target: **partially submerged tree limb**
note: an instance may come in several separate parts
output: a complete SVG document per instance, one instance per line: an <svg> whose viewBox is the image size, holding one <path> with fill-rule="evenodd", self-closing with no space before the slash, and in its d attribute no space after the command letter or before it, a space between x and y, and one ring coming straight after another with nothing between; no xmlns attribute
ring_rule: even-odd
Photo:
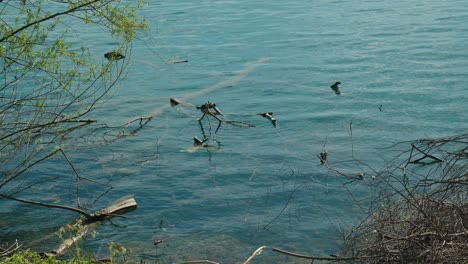
<svg viewBox="0 0 468 264"><path fill-rule="evenodd" d="M134 198L132 197L128 197L128 196L120 199L115 202L107 207L97 211L88 218L87 218L85 222L91 223L96 221L105 220L112 218L116 216L121 216L121 215L133 210L137 208L137 204Z"/></svg>
<svg viewBox="0 0 468 264"><path fill-rule="evenodd" d="M123 197L112 204L98 211L91 215L87 218L81 223L75 224L73 227L77 229L74 236L70 238L64 240L58 247L51 251L48 255L59 256L64 254L73 244L86 236L105 220L124 214L137 208L137 203L133 197Z"/></svg>
<svg viewBox="0 0 468 264"><path fill-rule="evenodd" d="M220 264L220 263L208 260L194 260L192 261L185 261L179 264ZM262 246L253 252L246 261L245 261L241 264L247 264L256 256L261 254L266 247L267 246Z"/></svg>
<svg viewBox="0 0 468 264"><path fill-rule="evenodd" d="M346 237L344 249L341 255L353 257L374 256L371 258L359 260L363 263L465 263L468 259L468 154L468 134L463 134L450 137L413 141L410 149L397 156L394 162L384 170L376 174L375 178L381 180L372 182L374 190L376 196L369 208L369 215ZM407 166L408 164L421 161L426 158L435 160L423 166ZM415 151L421 153L424 157L413 160ZM399 169L399 164L403 164L403 173ZM407 158L405 153L410 153ZM405 159L400 161L400 156Z"/></svg>
<svg viewBox="0 0 468 264"><path fill-rule="evenodd" d="M12 245L7 248L3 249L4 248L0 248L0 257L6 257L14 253L22 247L22 244L19 244L18 240L16 240Z"/></svg>
<svg viewBox="0 0 468 264"><path fill-rule="evenodd" d="M85 225L78 231L76 235L70 238L66 239L55 249L51 251L50 255L53 255L58 256L62 255L76 242L83 238L98 226L98 225L102 222L98 221L87 225Z"/></svg>
<svg viewBox="0 0 468 264"><path fill-rule="evenodd" d="M194 261L188 261L180 263L181 264L220 264L220 263L208 260L196 260Z"/></svg>
<svg viewBox="0 0 468 264"><path fill-rule="evenodd" d="M256 256L261 254L266 247L267 246L263 246L254 251L248 259L244 262L243 263L243 264L247 264Z"/></svg>
<svg viewBox="0 0 468 264"><path fill-rule="evenodd" d="M294 257L307 259L314 260L336 261L346 261L357 260L367 258L371 258L372 256L349 257L341 257L337 256L331 257L333 256L327 257L312 256L300 254L287 251L277 248L273 248L272 250L279 253Z"/></svg>

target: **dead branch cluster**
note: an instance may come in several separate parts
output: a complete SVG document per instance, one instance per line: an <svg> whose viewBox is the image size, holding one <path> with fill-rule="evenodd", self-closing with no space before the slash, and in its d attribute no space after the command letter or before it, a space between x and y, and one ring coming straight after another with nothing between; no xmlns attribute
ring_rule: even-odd
<svg viewBox="0 0 468 264"><path fill-rule="evenodd" d="M233 126L242 127L255 127L254 125L246 122L234 120L227 119L225 115L221 111L218 107L216 103L209 101L201 105L194 105L190 103L180 100L176 98L170 98L170 107L182 106L194 108L202 113L201 117L197 118L198 123L203 137L203 139L196 137L193 138L194 144L195 147L203 146L207 147L210 136L213 136L212 140L219 144L219 142L215 139L221 127L222 123L225 123ZM267 118L271 122L274 127L277 127L277 121L273 116L273 112L262 112L253 115L258 115ZM217 124L214 133L211 132L212 128L211 119L216 120ZM204 122L208 125L208 134L205 129Z"/></svg>
<svg viewBox="0 0 468 264"><path fill-rule="evenodd" d="M13 244L4 246L0 246L0 258L8 256L12 254L21 248L22 247L21 243L20 245L17 239Z"/></svg>
<svg viewBox="0 0 468 264"><path fill-rule="evenodd" d="M377 188L379 194L368 218L348 236L345 249L342 255L354 257L361 263L467 263L468 259L468 171L467 156L468 134L459 136L437 139L424 139L412 143L410 151L404 152L410 154L398 169L380 175L384 179ZM419 164L426 159L427 163Z"/></svg>
<svg viewBox="0 0 468 264"><path fill-rule="evenodd" d="M361 256L375 256L370 258L363 262L370 263L458 263L468 260L468 235L467 228L468 206L457 206L456 204L434 200L429 197L420 197L410 202L396 202L389 204L379 211L374 213L369 221L357 229L348 249L352 255Z"/></svg>

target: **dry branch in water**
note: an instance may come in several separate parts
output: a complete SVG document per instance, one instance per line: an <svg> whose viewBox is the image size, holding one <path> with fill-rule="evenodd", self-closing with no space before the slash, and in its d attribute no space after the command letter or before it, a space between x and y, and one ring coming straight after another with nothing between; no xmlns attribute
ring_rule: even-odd
<svg viewBox="0 0 468 264"><path fill-rule="evenodd" d="M220 264L220 263L212 261L206 260L197 260L193 261L187 261L179 264Z"/></svg>
<svg viewBox="0 0 468 264"><path fill-rule="evenodd" d="M377 206L371 210L370 217L353 230L346 242L346 247L342 255L356 258L361 263L466 263L468 259L468 168L467 160L468 134L437 139L427 139L416 141L411 144L411 150L403 153L409 153L409 157L402 162L403 167L392 170L388 170L375 177L382 180L379 185L373 186L378 195L374 202ZM414 163L426 158L436 161L422 166ZM413 161L413 150L419 151L423 157Z"/></svg>
<svg viewBox="0 0 468 264"><path fill-rule="evenodd" d="M243 263L243 264L247 264L250 263L251 260L256 256L260 255L266 247L267 246L263 246L254 251L248 259L244 262Z"/></svg>
<svg viewBox="0 0 468 264"><path fill-rule="evenodd" d="M76 230L75 233L72 237L66 239L55 249L51 251L50 255L54 256L58 256L62 255L75 243L93 231L97 226L101 224L103 220L109 219L113 217L119 216L137 208L137 204L133 197L123 197L107 207L99 210L83 221L78 221L78 223L71 227Z"/></svg>
<svg viewBox="0 0 468 264"><path fill-rule="evenodd" d="M398 157L409 156L401 162L395 160L380 172L373 170L376 174L371 177L374 181L363 181L373 189L374 197L369 209L369 214L366 219L350 232L345 238L344 248L339 255L321 256L311 256L290 252L273 247L273 251L294 257L306 259L345 263L468 263L468 134L436 139L423 139L411 143L411 149L402 153ZM351 178L349 174L343 173L331 166L327 158L327 154L325 150L318 156L322 165L339 175ZM424 156L414 160L413 149ZM418 164L418 162L428 157L434 162ZM355 179L363 180L362 174Z"/></svg>
<svg viewBox="0 0 468 264"><path fill-rule="evenodd" d="M341 261L345 261L360 260L368 258L372 258L374 256L368 256L350 257L330 256L331 257L312 256L295 253L284 250L277 248L273 248L272 250L279 253L290 256L299 258L308 259L312 260L312 261L316 260L331 261L337 262Z"/></svg>
<svg viewBox="0 0 468 264"><path fill-rule="evenodd" d="M220 263L208 260L194 260L192 261L186 261L179 264L220 264ZM264 246L260 247L252 253L249 257L243 264L247 264L251 262L252 259L256 256L260 255L266 247L267 246Z"/></svg>
<svg viewBox="0 0 468 264"><path fill-rule="evenodd" d="M14 243L6 248L1 248L0 246L0 257L6 257L11 255L21 248L22 247L21 243L20 245L17 239Z"/></svg>

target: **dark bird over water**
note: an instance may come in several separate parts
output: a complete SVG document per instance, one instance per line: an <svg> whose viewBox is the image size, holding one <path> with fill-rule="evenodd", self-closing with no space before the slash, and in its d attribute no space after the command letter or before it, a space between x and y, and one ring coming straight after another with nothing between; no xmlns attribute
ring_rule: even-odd
<svg viewBox="0 0 468 264"><path fill-rule="evenodd" d="M338 85L342 83L339 81L336 82L332 85L330 87L335 93L336 95L340 95L341 93L339 90L339 89Z"/></svg>
<svg viewBox="0 0 468 264"><path fill-rule="evenodd" d="M200 146L205 142L199 139L199 138L195 136L193 139L194 141L194 146Z"/></svg>
<svg viewBox="0 0 468 264"><path fill-rule="evenodd" d="M108 52L104 54L104 57L109 60L119 60L125 58L125 56L120 53L115 51L110 51L112 52Z"/></svg>
<svg viewBox="0 0 468 264"><path fill-rule="evenodd" d="M269 119L274 127L277 127L277 122L275 118L273 116L273 112L262 112L257 114L260 115L264 117Z"/></svg>
<svg viewBox="0 0 468 264"><path fill-rule="evenodd" d="M319 158L322 165L326 163L327 161L327 154L328 154L326 150L323 150L320 154Z"/></svg>

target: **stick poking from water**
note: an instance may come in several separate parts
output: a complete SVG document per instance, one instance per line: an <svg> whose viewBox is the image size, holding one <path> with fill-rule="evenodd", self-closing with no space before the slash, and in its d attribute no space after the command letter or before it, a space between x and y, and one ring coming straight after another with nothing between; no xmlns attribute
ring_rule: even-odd
<svg viewBox="0 0 468 264"><path fill-rule="evenodd" d="M251 254L251 256L244 262L243 263L243 264L247 264L250 263L251 260L256 256L261 254L266 247L267 246L263 246L259 248Z"/></svg>

